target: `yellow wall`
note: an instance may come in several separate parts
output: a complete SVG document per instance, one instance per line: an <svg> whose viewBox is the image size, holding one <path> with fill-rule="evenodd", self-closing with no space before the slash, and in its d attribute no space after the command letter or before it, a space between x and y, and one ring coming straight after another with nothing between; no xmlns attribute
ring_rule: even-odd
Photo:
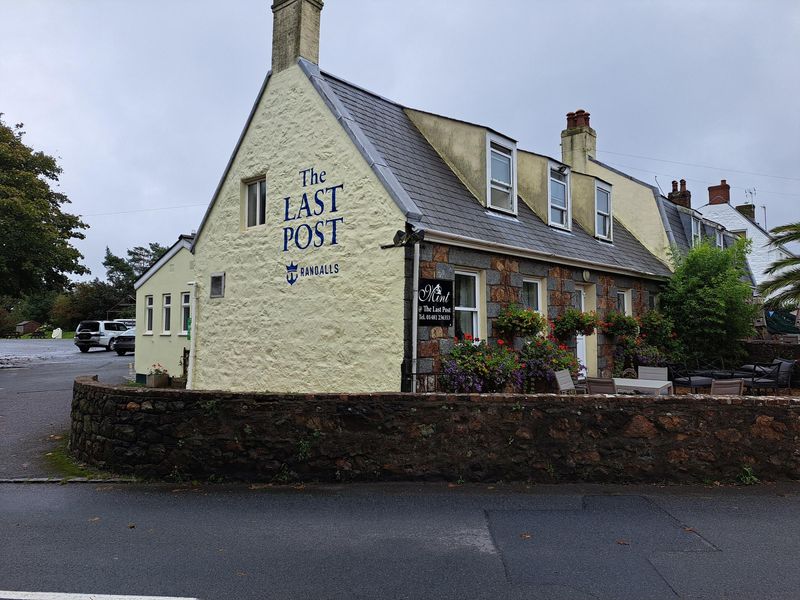
<svg viewBox="0 0 800 600"><path fill-rule="evenodd" d="M572 190L572 216L581 226L586 232L593 236L596 235L595 210L595 190L596 182L595 178L579 173L572 171L570 175L570 182Z"/></svg>
<svg viewBox="0 0 800 600"><path fill-rule="evenodd" d="M486 194L487 187L486 174L486 138L487 132L485 128L440 116L408 109L404 110L417 128L467 187L485 207L487 203Z"/></svg>
<svg viewBox="0 0 800 600"><path fill-rule="evenodd" d="M533 212L546 223L549 223L548 210L549 158L521 150L517 150L518 176L518 194Z"/></svg>
<svg viewBox="0 0 800 600"><path fill-rule="evenodd" d="M380 245L390 243L396 231L404 228L405 218L302 71L296 65L272 76L195 247L197 289L196 340L193 387L200 389L343 392L400 391L403 353L404 293L404 248L380 249ZM345 219L337 224L337 245L331 245L332 225L322 226L327 242L319 248L283 250L284 228L333 218ZM266 175L267 189L266 225L245 229L243 225L243 179ZM337 191L337 212L331 212L331 193L323 194L326 213L285 222L284 198L290 197L290 216L295 216L302 193L341 184L345 187ZM303 277L289 286L286 266L292 262L305 266L339 267L338 273L315 277ZM210 274L218 272L226 272L225 298L209 298ZM326 183L303 187L299 171L310 167L326 173Z"/></svg>
<svg viewBox="0 0 800 600"><path fill-rule="evenodd" d="M192 255L187 248L181 248L175 255L146 281L136 292L136 336L135 369L137 374L146 374L154 363L159 363L173 376L181 376L183 372L180 362L184 348L189 348L189 343L186 335L181 335L181 293L191 292L191 287L186 283L194 280L194 264ZM170 324L171 334L163 335L163 294L171 294L172 303ZM146 307L145 296L153 295L153 334L145 334L146 324L145 315Z"/></svg>

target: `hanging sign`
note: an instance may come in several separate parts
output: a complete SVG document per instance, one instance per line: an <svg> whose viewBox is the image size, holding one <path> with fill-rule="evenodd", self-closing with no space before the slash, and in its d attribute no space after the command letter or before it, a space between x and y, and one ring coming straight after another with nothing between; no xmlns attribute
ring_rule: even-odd
<svg viewBox="0 0 800 600"><path fill-rule="evenodd" d="M418 295L418 324L448 327L452 325L453 313L453 280L427 279L421 278L419 282Z"/></svg>

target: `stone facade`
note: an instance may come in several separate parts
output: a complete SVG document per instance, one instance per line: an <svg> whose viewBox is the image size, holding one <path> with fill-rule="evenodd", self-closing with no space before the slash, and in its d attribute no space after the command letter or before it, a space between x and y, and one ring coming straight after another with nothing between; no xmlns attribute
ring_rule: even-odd
<svg viewBox="0 0 800 600"><path fill-rule="evenodd" d="M746 465L761 479L799 479L800 459L796 451L800 429L800 399L768 397L718 398L705 396L635 397L528 395L366 394L264 394L176 390L105 386L87 377L74 384L70 449L77 458L106 470L154 477L229 478L272 481L401 480L662 482L735 481Z"/></svg>
<svg viewBox="0 0 800 600"><path fill-rule="evenodd" d="M512 303L520 303L523 281L528 278L546 281L546 297L542 299L546 305L548 318L553 319L570 307L578 306L577 288L582 285L595 291L596 298L587 298L587 311L595 307L600 318L617 308L617 291L629 290L633 316L640 316L648 309L651 295L658 294L661 285L656 281L515 257L435 243L422 243L420 250L420 278L452 279L459 268L483 272L485 285L485 311L487 336L491 342L498 339L492 323L502 309ZM452 349L455 332L454 328L420 326L418 336L417 391L437 391L442 357ZM615 346L613 338L597 333L597 373L610 375L613 368ZM571 343L573 350L575 346L574 339ZM588 273L588 278L584 278L584 272Z"/></svg>

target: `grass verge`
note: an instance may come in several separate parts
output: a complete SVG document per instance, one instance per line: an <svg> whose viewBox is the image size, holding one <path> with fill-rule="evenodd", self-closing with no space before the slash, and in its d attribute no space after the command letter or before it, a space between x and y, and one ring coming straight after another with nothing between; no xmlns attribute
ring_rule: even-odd
<svg viewBox="0 0 800 600"><path fill-rule="evenodd" d="M44 460L48 466L61 477L65 479L74 478L103 479L109 479L118 477L114 474L96 469L78 461L69 454L68 445L68 434L65 433L57 447L44 454Z"/></svg>

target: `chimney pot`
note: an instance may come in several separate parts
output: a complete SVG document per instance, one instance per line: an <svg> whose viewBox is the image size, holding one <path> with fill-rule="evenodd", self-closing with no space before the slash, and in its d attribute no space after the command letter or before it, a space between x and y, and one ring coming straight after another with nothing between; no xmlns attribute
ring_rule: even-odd
<svg viewBox="0 0 800 600"><path fill-rule="evenodd" d="M679 182L674 180L672 182L672 191L668 195L668 199L675 204L687 208L691 208L691 192L686 188L686 179L680 179L680 189L678 188Z"/></svg>
<svg viewBox="0 0 800 600"><path fill-rule="evenodd" d="M680 191L682 192L686 192L686 181L685 179L681 179L680 182Z"/></svg>
<svg viewBox="0 0 800 600"><path fill-rule="evenodd" d="M677 193L678 191L678 182L677 180L673 180L672 183L672 191L673 193Z"/></svg>
<svg viewBox="0 0 800 600"><path fill-rule="evenodd" d="M571 129L576 127L575 122L576 122L575 117L575 112L568 112L566 116L567 118L567 129Z"/></svg>

